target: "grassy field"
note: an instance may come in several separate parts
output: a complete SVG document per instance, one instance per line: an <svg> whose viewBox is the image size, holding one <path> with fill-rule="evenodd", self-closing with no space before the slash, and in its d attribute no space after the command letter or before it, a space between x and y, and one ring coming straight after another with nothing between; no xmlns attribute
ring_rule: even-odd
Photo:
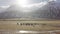
<svg viewBox="0 0 60 34"><path fill-rule="evenodd" d="M42 20L37 20L37 21L36 20L9 20L8 18L7 20L2 20L2 19L0 20L0 30L37 30L37 31L41 31L41 30L60 30L60 27L49 26L51 24L53 25L53 24L55 24L57 25L60 24L60 20L44 20L42 21ZM23 25L23 26L19 25L17 23L39 23L39 24L47 24L47 25L40 25L40 26L26 26L26 25ZM48 25L49 24L49 25Z"/></svg>

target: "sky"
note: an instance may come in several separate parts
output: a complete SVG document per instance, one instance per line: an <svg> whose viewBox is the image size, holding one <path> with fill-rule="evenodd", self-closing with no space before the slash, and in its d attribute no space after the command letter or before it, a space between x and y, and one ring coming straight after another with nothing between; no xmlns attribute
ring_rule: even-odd
<svg viewBox="0 0 60 34"><path fill-rule="evenodd" d="M17 0L0 0L0 7L1 5L9 5L9 4L15 3ZM42 1L42 0L28 0L30 3L36 3ZM45 0L43 0L44 2ZM23 1L24 1L24 0ZM47 0L46 1L47 1Z"/></svg>
<svg viewBox="0 0 60 34"><path fill-rule="evenodd" d="M7 5L13 4L16 3L17 0L0 0L0 6ZM30 4L34 3L38 3L42 1L49 1L47 0L28 0ZM23 1L24 1L25 0L23 0Z"/></svg>
<svg viewBox="0 0 60 34"><path fill-rule="evenodd" d="M10 5L12 5L12 4L18 4L18 2L19 0L0 0L0 6L1 8L7 8L10 7ZM25 7L40 6L40 5L45 5L46 4L46 2L44 3L44 1L48 1L48 0L27 0L28 1L28 4L31 4L31 5L26 6L24 5ZM22 0L23 2L24 0ZM20 0L21 1L21 0Z"/></svg>
<svg viewBox="0 0 60 34"><path fill-rule="evenodd" d="M17 3L18 3L19 0L18 1L16 0L0 0L0 8L6 8L11 7L9 6ZM27 7L35 5L38 3L40 3L42 1L48 1L46 0L26 0L30 3L27 4L32 4ZM21 0L23 1L25 0ZM34 4L35 2L36 4ZM25 6L25 5L24 4L24 6Z"/></svg>

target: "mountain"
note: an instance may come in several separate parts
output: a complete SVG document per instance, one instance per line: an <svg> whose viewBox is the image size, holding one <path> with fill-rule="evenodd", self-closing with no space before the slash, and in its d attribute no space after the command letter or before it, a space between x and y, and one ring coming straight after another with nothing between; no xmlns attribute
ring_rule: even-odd
<svg viewBox="0 0 60 34"><path fill-rule="evenodd" d="M47 4L40 8L36 7L37 9L36 10L32 9L34 7L30 8L23 8L17 5L12 5L8 8L7 8L5 12L1 13L0 12L0 16L1 20L3 18L42 18L55 19L60 19L60 2L54 1L50 1L52 2L48 2ZM31 12L24 12L25 10L24 9L28 10L29 11Z"/></svg>
<svg viewBox="0 0 60 34"><path fill-rule="evenodd" d="M41 16L41 18L45 18L56 19L60 19L60 2L56 1L52 1L50 2L49 2L41 8L37 9L39 10L35 10L36 12L34 13L38 14L39 19Z"/></svg>

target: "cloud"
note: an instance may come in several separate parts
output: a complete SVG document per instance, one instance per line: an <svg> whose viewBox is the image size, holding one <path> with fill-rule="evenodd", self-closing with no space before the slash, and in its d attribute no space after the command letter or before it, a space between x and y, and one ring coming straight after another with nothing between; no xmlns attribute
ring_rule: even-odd
<svg viewBox="0 0 60 34"><path fill-rule="evenodd" d="M27 8L38 7L42 7L48 3L49 2L44 1L46 2L34 3L36 4L24 5L23 7Z"/></svg>
<svg viewBox="0 0 60 34"><path fill-rule="evenodd" d="M10 7L9 5L5 6L0 6L0 13L5 12L6 9Z"/></svg>
<svg viewBox="0 0 60 34"><path fill-rule="evenodd" d="M39 8L44 6L45 5L49 2L54 1L58 1L56 0L50 0L48 1L43 1L39 3L37 3L26 5L22 6L27 8L36 7L38 8L39 6Z"/></svg>
<svg viewBox="0 0 60 34"><path fill-rule="evenodd" d="M58 1L56 0L48 0L51 1Z"/></svg>
<svg viewBox="0 0 60 34"><path fill-rule="evenodd" d="M0 8L9 8L11 6L8 5L6 6L0 6Z"/></svg>

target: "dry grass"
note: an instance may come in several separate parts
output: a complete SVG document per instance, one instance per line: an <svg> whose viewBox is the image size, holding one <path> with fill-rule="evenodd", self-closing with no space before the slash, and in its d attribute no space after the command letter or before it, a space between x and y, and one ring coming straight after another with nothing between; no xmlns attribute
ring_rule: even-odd
<svg viewBox="0 0 60 34"><path fill-rule="evenodd" d="M36 21L32 20L34 21L30 20L32 21L27 20L29 21L25 20L27 21L20 20L16 21L16 20L11 21L13 20L0 20L0 29L5 30L39 30L37 31L44 30L60 30L60 27L56 28L58 27L46 26L48 25L44 26L34 26L36 27L30 26L25 26L17 25L17 23L35 23L48 24L60 24L60 20L46 21L48 20L43 21L45 20L41 21L38 21L34 20Z"/></svg>

